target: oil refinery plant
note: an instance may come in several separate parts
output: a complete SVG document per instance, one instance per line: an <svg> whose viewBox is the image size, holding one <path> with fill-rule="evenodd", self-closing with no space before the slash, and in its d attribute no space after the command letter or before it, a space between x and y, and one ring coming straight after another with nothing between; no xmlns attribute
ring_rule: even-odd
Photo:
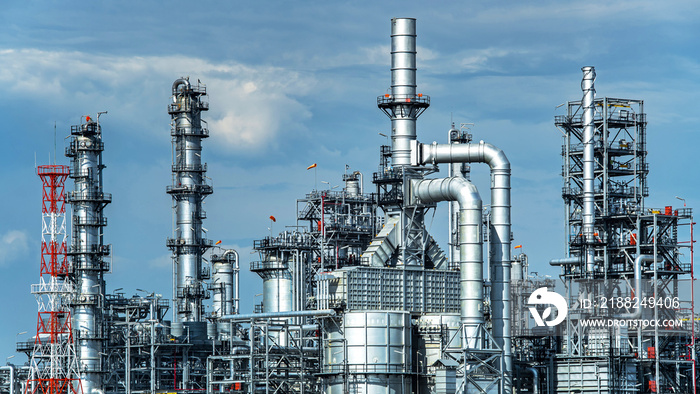
<svg viewBox="0 0 700 394"><path fill-rule="evenodd" d="M581 99L567 102L553 121L563 136L561 173L566 225L566 254L535 265L555 267L557 279L530 274L528 257L512 244L511 200L519 191L511 188L511 166L505 150L483 141L475 142L467 129L452 125L447 142L421 143L417 134L417 119L430 105L430 97L416 90L416 19L391 19L391 89L377 98L377 106L391 121L391 144L379 146L379 165L366 189L364 173L345 171L342 190L314 190L297 200L296 227L255 241L253 246L259 258L242 268L237 251L212 248L213 242L205 237L203 201L215 191L207 178L203 140L210 136L203 117L209 108L206 86L181 77L173 82L167 112L171 117L172 179L166 190L173 203L173 228L164 245L173 253L172 300L153 293L134 297L105 292L111 263L107 217L112 196L103 189L103 145L99 113L72 127L65 153L71 164L37 167L43 186L43 222L40 279L32 288L39 304L36 334L16 347L27 356L27 364L0 366L0 392L9 394L226 393L271 394L654 393L695 393L697 384L693 272L692 209L648 206L647 120L643 100L596 97L594 67L582 67ZM239 270L248 268L262 278L262 303L250 314L240 314L240 304L256 299L239 293ZM440 245L429 232L428 220L442 201L449 207L448 245ZM476 185L470 181L471 167L489 167L490 185ZM441 165L449 171L447 178L434 177Z"/></svg>

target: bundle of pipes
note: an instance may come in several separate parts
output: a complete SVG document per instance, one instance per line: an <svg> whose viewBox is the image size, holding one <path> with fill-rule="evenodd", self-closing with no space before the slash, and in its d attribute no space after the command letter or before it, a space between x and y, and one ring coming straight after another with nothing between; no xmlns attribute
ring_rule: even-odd
<svg viewBox="0 0 700 394"><path fill-rule="evenodd" d="M491 301L493 321L493 336L497 344L503 351L504 392L512 392L512 361L510 293L510 277L511 263L510 248L511 226L510 203L510 164L504 152L492 145L481 142L477 144L420 144L416 138L416 119L429 104L429 100L416 94L416 21L412 18L397 18L392 20L391 46L392 50L392 91L390 104L392 125L392 164L397 167L444 163L485 163L490 166L492 182L491 191L491 204L490 253L492 257L491 277L492 281ZM415 189L420 199L425 202L460 198L460 193L452 188L476 191L471 184L453 178L449 180L422 181ZM462 273L462 289L466 294L461 295L462 302L463 322L478 325L483 319L480 303L471 301L472 293L478 290L477 282L484 280L481 274L477 280L476 273ZM470 236L460 234L460 259L465 268L476 269L484 262L482 257L479 262L472 261L475 256L462 256L462 243ZM462 221L470 219L460 216L460 227L469 225ZM460 210L467 216L466 206L460 206ZM477 222L481 225L481 212ZM465 244L465 249L473 249Z"/></svg>

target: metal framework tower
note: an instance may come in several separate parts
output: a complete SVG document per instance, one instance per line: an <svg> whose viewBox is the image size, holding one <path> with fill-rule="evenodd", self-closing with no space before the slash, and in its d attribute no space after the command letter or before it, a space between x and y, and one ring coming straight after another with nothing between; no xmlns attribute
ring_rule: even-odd
<svg viewBox="0 0 700 394"><path fill-rule="evenodd" d="M110 246L105 244L103 231L108 222L103 214L104 207L111 202L111 195L103 192L102 170L106 167L102 164L102 152L104 148L99 120L100 112L96 120L87 115L83 124L71 126L71 139L65 155L71 158L71 177L74 181L74 190L68 194L67 200L72 206L72 233L71 246L68 253L71 259L75 288L75 296L72 300L74 324L77 335L80 369L83 392L87 394L103 391L103 368L102 357L105 338L105 331L103 318L105 286L104 273L109 271L110 263L106 260L110 254Z"/></svg>
<svg viewBox="0 0 700 394"><path fill-rule="evenodd" d="M68 280L69 266L66 257L66 235L64 183L69 174L69 167L61 165L38 166L38 174L43 182L42 233L40 283L32 286L32 293L36 295L38 306L37 334L35 338L31 361L31 372L26 389L26 393L57 394L81 393L73 335L71 316L69 305L72 294L72 286Z"/></svg>
<svg viewBox="0 0 700 394"><path fill-rule="evenodd" d="M166 190L173 198L173 236L167 240L167 246L173 251L174 278L174 321L179 322L203 322L203 312L202 301L210 296L204 286L204 280L209 279L209 272L203 269L202 258L205 251L212 246L212 242L203 237L202 219L207 216L202 208L203 199L214 191L206 182L206 165L201 161L202 139L209 136L208 129L202 126L201 112L209 109L206 99L206 87L200 84L192 85L188 78L179 78L172 84L172 103L167 107L172 119L171 126L172 144L173 148L172 183Z"/></svg>
<svg viewBox="0 0 700 394"><path fill-rule="evenodd" d="M643 111L643 101L617 98L595 98L595 69L584 66L582 84L583 100L568 102L566 115L555 117L555 124L563 133L563 196L568 224L567 240L569 258L553 260L550 264L561 265L571 307L567 319L565 339L558 357L558 387L579 388L587 392L689 392L693 384L688 378L693 363L687 358L687 349L692 341L692 328L689 323L678 324L691 315L692 295L682 289L685 281L689 287L691 268L690 257L683 253L692 241L684 241L683 229L691 230L692 212L689 208L647 208L643 199L649 195L647 184L646 116ZM639 328L617 327L593 327L582 324L600 318L628 322L653 321L657 324L672 324L663 328L657 325ZM582 373L593 366L600 372L598 378L589 381ZM601 304L601 300L613 299L631 300L635 306L613 303ZM646 303L651 299L665 301L664 305Z"/></svg>

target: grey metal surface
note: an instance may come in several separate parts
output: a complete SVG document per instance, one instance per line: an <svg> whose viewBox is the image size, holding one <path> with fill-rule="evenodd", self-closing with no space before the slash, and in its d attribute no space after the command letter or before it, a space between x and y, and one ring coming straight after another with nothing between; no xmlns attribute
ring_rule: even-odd
<svg viewBox="0 0 700 394"><path fill-rule="evenodd" d="M396 18L392 20L391 41L391 76L392 80L391 93L398 100L416 97L416 20L412 18ZM404 114L397 111L392 119L392 165L397 166L403 166L410 165L410 141L416 139L416 117L410 111Z"/></svg>
<svg viewBox="0 0 700 394"><path fill-rule="evenodd" d="M583 112L583 135L582 139L583 145L583 211L582 215L583 223L583 235L586 243L585 252L585 257L586 271L592 273L595 268L595 251L592 245L596 241L595 236L595 200L594 202L595 160L594 153L596 140L595 135L595 126L594 121L595 109L594 105L595 93L594 83L596 74L594 67L582 67L583 78L581 87L583 92L582 106Z"/></svg>
<svg viewBox="0 0 700 394"><path fill-rule="evenodd" d="M412 372L411 318L409 313L399 312L373 311L374 312L350 312L343 315L341 325L330 326L328 337L324 344L324 363L322 372L328 375L326 379L326 393L337 393L348 392L344 388L344 384L348 385L349 392L378 393L402 393L411 391L411 384L407 374ZM343 382L343 377L347 377L348 382Z"/></svg>
<svg viewBox="0 0 700 394"><path fill-rule="evenodd" d="M208 131L202 127L201 112L208 110L208 104L204 99L206 88L200 84L192 85L187 78L179 78L172 84L172 101L167 110L172 119L172 143L173 147L172 184L166 190L172 196L174 208L174 225L172 238L168 240L167 245L173 252L174 276L174 321L201 321L203 312L202 302L207 295L203 282L202 269L202 254L212 244L203 236L202 220L205 216L202 206L203 199L212 192L212 187L205 182L206 165L201 161L201 139L208 137Z"/></svg>

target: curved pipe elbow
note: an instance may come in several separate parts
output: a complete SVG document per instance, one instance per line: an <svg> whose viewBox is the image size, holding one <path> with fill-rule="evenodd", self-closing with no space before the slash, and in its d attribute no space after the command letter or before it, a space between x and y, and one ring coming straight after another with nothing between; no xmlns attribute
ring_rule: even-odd
<svg viewBox="0 0 700 394"><path fill-rule="evenodd" d="M179 78L173 82L172 89L172 93L175 97L178 93L180 85L185 85L186 89L188 89L189 90L191 85L190 84L189 80L185 78Z"/></svg>
<svg viewBox="0 0 700 394"><path fill-rule="evenodd" d="M439 144L435 143L429 144L423 144L416 141L412 141L412 164L419 165L445 163L469 163L480 162L488 164L492 170L500 170L510 172L510 163L505 154L501 149L491 144L482 141L477 144Z"/></svg>
<svg viewBox="0 0 700 394"><path fill-rule="evenodd" d="M460 209L472 209L476 208L481 209L481 198L477 188L472 183L461 177L452 177L448 178L423 180L417 183L415 187L415 195L421 202L428 203L444 201L456 201L460 204Z"/></svg>
<svg viewBox="0 0 700 394"><path fill-rule="evenodd" d="M527 367L526 370L530 372L532 374L533 378L533 394L538 394L539 392L539 374L536 368L532 367Z"/></svg>
<svg viewBox="0 0 700 394"><path fill-rule="evenodd" d="M639 299L643 298L642 283L642 279L641 264L644 262L651 262L655 260L654 256L650 255L640 255L635 258L634 263L634 289L635 293L634 297ZM642 309L641 305L633 312L627 313L619 315L619 318L626 319L639 319L642 315Z"/></svg>

